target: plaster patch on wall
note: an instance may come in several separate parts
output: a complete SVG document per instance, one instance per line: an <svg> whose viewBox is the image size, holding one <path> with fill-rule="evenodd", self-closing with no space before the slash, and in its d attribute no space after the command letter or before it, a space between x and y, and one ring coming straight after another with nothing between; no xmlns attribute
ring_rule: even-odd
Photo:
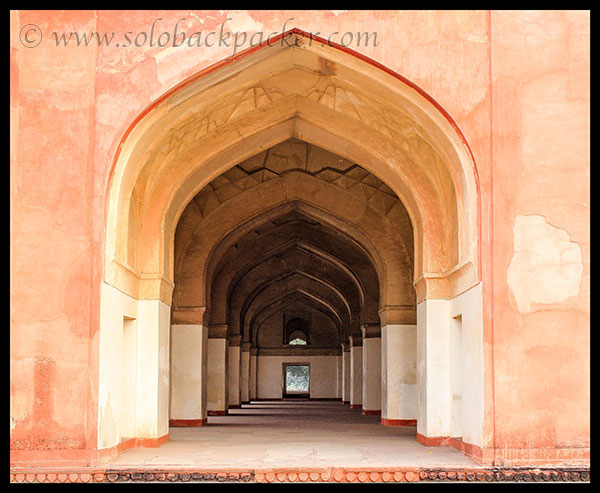
<svg viewBox="0 0 600 493"><path fill-rule="evenodd" d="M567 231L556 227L548 223L542 215L518 215L515 219L513 230L514 253L507 272L507 282L517 302L519 312L523 313L532 312L531 303L542 303L549 304L564 301L569 297L578 295L583 270L582 251L578 243L572 242Z"/></svg>

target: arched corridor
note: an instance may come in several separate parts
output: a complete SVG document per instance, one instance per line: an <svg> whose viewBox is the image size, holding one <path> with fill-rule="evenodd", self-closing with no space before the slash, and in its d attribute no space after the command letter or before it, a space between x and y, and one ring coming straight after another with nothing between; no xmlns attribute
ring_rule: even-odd
<svg viewBox="0 0 600 493"><path fill-rule="evenodd" d="M11 10L10 295L10 482L256 481L261 482L538 481L589 480L590 258L589 195L589 11L418 10L281 10Z"/></svg>
<svg viewBox="0 0 600 493"><path fill-rule="evenodd" d="M401 306L415 318L414 288L411 281L413 268L412 230L406 210L389 187L361 167L325 150L292 138L239 164L212 181L195 196L182 214L175 236L175 288L173 296L171 359L178 372L172 372L171 419L185 425L185 411L193 401L194 362L199 354L190 351L190 341L177 332L181 329L187 334L185 323L189 307L197 305L198 296L206 290L208 300L203 322L208 328L207 355L207 412L216 416L251 399L283 398L281 364L310 362L311 399L341 399L370 413L381 413L380 286L386 272L394 272L398 285L403 278L405 283L386 303ZM363 245L360 240L375 236L374 226L385 229L390 250L383 256L371 241ZM409 361L404 379L415 387L415 338L403 357ZM213 238L213 225L224 220L234 222L240 224L216 242ZM353 209L371 215L370 228L365 232L350 213ZM215 243L207 262L206 289L202 287L203 256L209 239ZM289 345L289 337L295 327L300 329L307 345ZM363 358L362 337L370 339ZM404 419L415 419L416 405L412 402L412 415ZM373 258L379 259L381 273L377 272ZM320 193L319 209L311 204ZM260 212L251 216L246 212L254 208ZM342 356L350 350L351 361ZM379 250L387 244L381 240ZM369 374L370 382L361 378ZM351 378L350 367L355 368Z"/></svg>
<svg viewBox="0 0 600 493"><path fill-rule="evenodd" d="M313 399L338 399L389 426L417 425L417 439L426 445L447 445L452 438L480 450L483 438L483 359L478 228L478 182L470 151L450 118L422 92L403 79L334 46L301 43L306 33L294 30L295 46L267 46L209 74L191 78L160 99L129 131L115 162L108 206L105 265L100 360L101 373L99 438L106 447L130 438L160 445L169 439L169 426L199 426L253 399L278 399L286 395L285 365L303 365L309 380L304 394ZM109 400L124 392L135 394L135 417L126 399ZM292 329L299 328L306 345L288 344ZM123 337L107 327L123 319ZM449 327L459 322L455 339Z"/></svg>

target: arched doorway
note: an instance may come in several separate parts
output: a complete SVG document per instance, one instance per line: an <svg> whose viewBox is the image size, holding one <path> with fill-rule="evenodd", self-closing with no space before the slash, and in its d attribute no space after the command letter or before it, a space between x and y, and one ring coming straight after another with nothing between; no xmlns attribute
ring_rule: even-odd
<svg viewBox="0 0 600 493"><path fill-rule="evenodd" d="M227 355L224 360L246 365L250 383L252 343L257 341L275 291L282 291L281 308L300 303L311 313L328 313L338 321L337 333L352 343L349 368L359 373L359 336L375 339L380 334L381 394L378 400L385 425L416 419L419 438L426 443L441 443L457 433L470 445L483 446L483 373L477 177L471 154L456 126L444 111L409 82L349 50L319 42L300 31L292 31L295 42L275 43L248 51L180 84L145 111L125 135L111 178L106 222L100 339L99 448L115 446L130 433L140 439L163 441L168 437L169 419L204 421L208 411L208 346ZM241 271L223 269L236 261L230 254L238 241L247 242L258 226L302 221L342 240L333 242L311 235L298 236L293 245L276 245L299 266L310 255L324 263L320 277L301 269L282 269L265 284L243 283L270 260L240 257ZM357 274L341 257L347 256L353 245L367 257L378 281ZM123 372L135 396L135 417L124 425ZM181 368L168 356L181 345L200 356ZM337 167L297 155L300 148L317 155L328 154L349 165ZM271 165L261 154L292 147L291 154ZM223 377L226 402L237 398L229 389L243 387ZM181 416L177 394L195 395ZM332 253L330 245L344 245L339 256ZM135 320L135 336L123 328ZM346 289L326 280L345 279ZM461 381L460 394L453 390L452 381ZM404 357L412 349L413 363ZM359 390L350 388L350 400ZM360 283L377 285L369 290Z"/></svg>

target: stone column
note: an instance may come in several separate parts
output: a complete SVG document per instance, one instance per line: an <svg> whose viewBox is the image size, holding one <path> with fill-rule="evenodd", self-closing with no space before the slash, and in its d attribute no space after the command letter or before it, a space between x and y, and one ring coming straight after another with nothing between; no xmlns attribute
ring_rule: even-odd
<svg viewBox="0 0 600 493"><path fill-rule="evenodd" d="M366 415L381 415L381 329L379 324L373 325L362 325L363 348L362 353L363 376L362 405L362 413Z"/></svg>
<svg viewBox="0 0 600 493"><path fill-rule="evenodd" d="M336 390L336 396L339 400L343 400L343 383L344 385L343 376L343 349L336 358L337 383Z"/></svg>
<svg viewBox="0 0 600 493"><path fill-rule="evenodd" d="M388 309L380 312L382 326L381 333L381 356L382 373L381 420L382 424L390 426L415 426L417 422L418 409L417 398L417 339L416 314L414 308L408 308L402 309ZM443 389L438 389L438 393L444 393Z"/></svg>
<svg viewBox="0 0 600 493"><path fill-rule="evenodd" d="M350 378L351 382L350 387L350 407L360 409L362 406L363 366L362 361L362 337L349 337L350 343Z"/></svg>
<svg viewBox="0 0 600 493"><path fill-rule="evenodd" d="M450 301L441 299L426 299L417 305L417 348L419 365L417 373L418 391L418 409L417 440L427 445L443 445L447 443L450 432L451 406L450 391L450 346Z"/></svg>
<svg viewBox="0 0 600 493"><path fill-rule="evenodd" d="M240 352L241 339L240 335L229 336L228 363L227 371L228 375L227 379L228 385L228 409L235 409L241 407L240 377L241 361L241 350Z"/></svg>
<svg viewBox="0 0 600 493"><path fill-rule="evenodd" d="M227 325L213 325L208 327L207 356L207 413L209 416L214 415L226 415L228 403L227 386L227 370L228 352Z"/></svg>
<svg viewBox="0 0 600 493"><path fill-rule="evenodd" d="M241 348L241 380L240 384L241 388L241 403L249 403L250 397L249 399L250 365L250 343L242 343Z"/></svg>
<svg viewBox="0 0 600 493"><path fill-rule="evenodd" d="M342 400L344 404L350 404L350 385L351 381L350 374L350 348L348 343L342 343Z"/></svg>
<svg viewBox="0 0 600 493"><path fill-rule="evenodd" d="M171 328L171 388L170 411L170 426L201 426L207 423L207 351L208 329L202 325L183 325L173 324Z"/></svg>
<svg viewBox="0 0 600 493"><path fill-rule="evenodd" d="M250 348L250 365L249 388L249 398L251 401L256 399L257 395L257 348Z"/></svg>
<svg viewBox="0 0 600 493"><path fill-rule="evenodd" d="M137 366L136 404L135 437L141 439L146 439L146 443L152 446L157 446L168 440L169 428L169 363L170 307L159 300L140 300L138 307L138 320L139 340Z"/></svg>

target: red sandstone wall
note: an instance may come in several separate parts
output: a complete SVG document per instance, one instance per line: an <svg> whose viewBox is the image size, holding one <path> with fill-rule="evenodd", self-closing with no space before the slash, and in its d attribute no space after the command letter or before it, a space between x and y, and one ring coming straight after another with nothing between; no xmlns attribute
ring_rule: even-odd
<svg viewBox="0 0 600 493"><path fill-rule="evenodd" d="M492 15L492 74L493 204L493 267L493 308L496 438L496 447L504 448L589 447L590 399L589 375L589 171L589 14L585 12L520 13L516 15L501 11ZM519 216L535 215L548 224L544 229L564 230L575 248L581 248L583 263L579 286L564 300L551 303L532 302L528 312L521 296L507 285L513 252L515 218ZM556 281L547 282L546 273L531 266L530 274L538 277L537 289L541 291L554 282L559 293L570 289Z"/></svg>
<svg viewBox="0 0 600 493"><path fill-rule="evenodd" d="M93 297L97 280L94 269L97 263L98 239L93 229L101 210L93 204L96 55L95 50L56 49L45 43L34 49L27 49L18 42L19 29L29 23L62 26L70 24L90 28L96 23L94 13L71 13L65 14L23 13L11 14L11 46L11 108L13 112L11 145L11 449L83 449L94 434L90 426L91 365L93 360L90 341L96 327L98 303Z"/></svg>
<svg viewBox="0 0 600 493"><path fill-rule="evenodd" d="M155 20L157 32L172 30L179 18L190 31L217 30L229 16L227 27L237 31L279 32L294 27L325 36L334 32L377 31L380 45L357 50L413 81L432 96L453 117L468 141L477 162L481 186L486 384L486 446L503 448L584 447L589 443L589 245L588 209L589 13L460 12L250 12L227 13L211 12L15 12L11 14L11 403L11 447L21 449L72 449L95 448L97 345L100 250L108 176L118 145L127 128L152 101L186 77L232 54L232 47L174 48L55 47L49 32L147 32ZM553 227L566 230L583 251L583 271L577 295L555 304L534 303L532 311L521 313L506 278L513 255L513 229L517 215L541 215ZM35 49L24 46L18 38L27 24L39 25L45 38Z"/></svg>

